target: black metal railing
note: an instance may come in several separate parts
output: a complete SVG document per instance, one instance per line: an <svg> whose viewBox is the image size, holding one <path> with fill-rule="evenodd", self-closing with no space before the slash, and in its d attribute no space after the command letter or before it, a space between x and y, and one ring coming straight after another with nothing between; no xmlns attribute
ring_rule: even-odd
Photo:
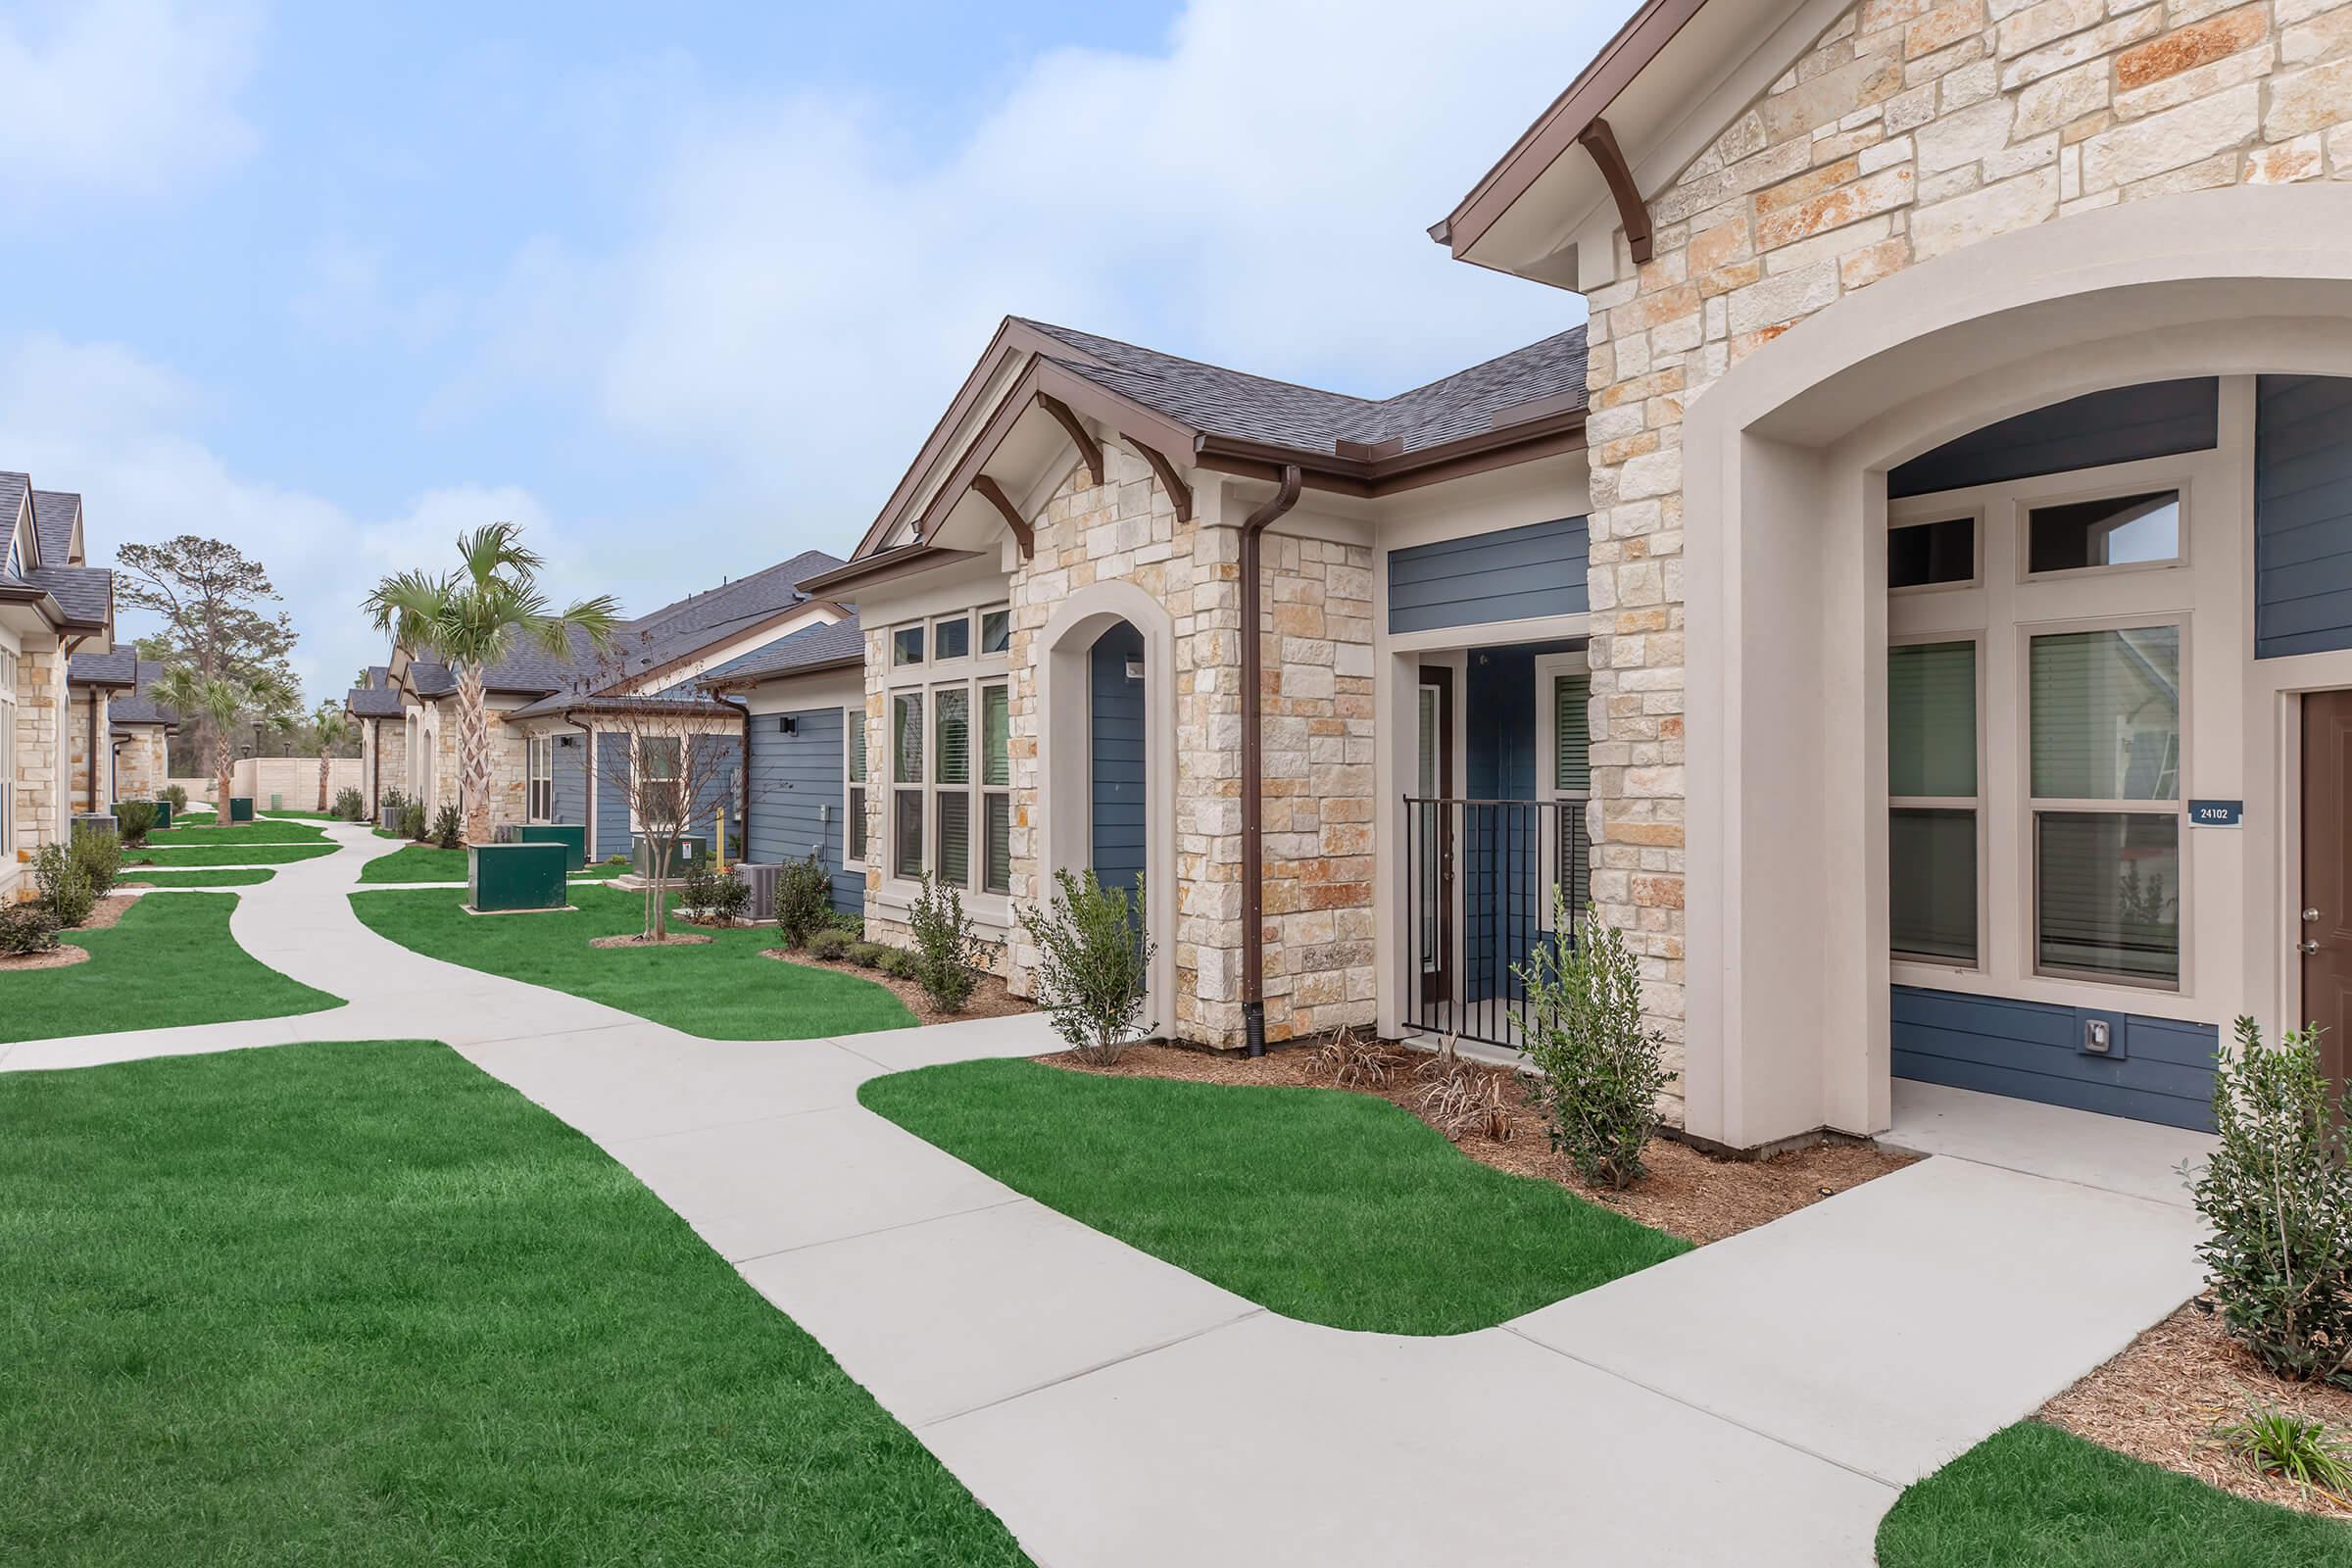
<svg viewBox="0 0 2352 1568"><path fill-rule="evenodd" d="M1582 924L1589 896L1591 858L1583 799L1544 801L1405 797L1403 805L1409 952L1402 1015L1413 1028L1478 1042L1517 1048L1533 1018L1522 985L1513 972L1552 928L1555 887L1563 894L1573 934Z"/></svg>

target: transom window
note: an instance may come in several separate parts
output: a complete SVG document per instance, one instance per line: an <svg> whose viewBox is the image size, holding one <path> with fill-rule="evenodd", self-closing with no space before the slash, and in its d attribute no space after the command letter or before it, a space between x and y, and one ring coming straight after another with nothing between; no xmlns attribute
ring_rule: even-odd
<svg viewBox="0 0 2352 1568"><path fill-rule="evenodd" d="M1977 575L1977 519L1972 515L1893 526L1888 533L1888 587L1894 590L1953 586L1973 582Z"/></svg>
<svg viewBox="0 0 2352 1568"><path fill-rule="evenodd" d="M2164 490L2033 508L2027 516L2027 568L2033 574L2176 562L2180 558L2181 496L2178 490Z"/></svg>

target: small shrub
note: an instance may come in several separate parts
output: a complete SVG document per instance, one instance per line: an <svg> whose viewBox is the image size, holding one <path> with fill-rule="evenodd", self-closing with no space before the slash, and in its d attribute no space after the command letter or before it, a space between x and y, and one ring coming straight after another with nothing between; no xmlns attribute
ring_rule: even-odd
<svg viewBox="0 0 2352 1568"><path fill-rule="evenodd" d="M626 855L614 854L605 858L603 863L612 867L625 867L630 863Z"/></svg>
<svg viewBox="0 0 2352 1568"><path fill-rule="evenodd" d="M2261 1474L2280 1477L2305 1490L2317 1489L2337 1494L2352 1489L2352 1457L2341 1441L2332 1436L2325 1423L2274 1408L2258 1408L2217 1430L2224 1443Z"/></svg>
<svg viewBox="0 0 2352 1568"><path fill-rule="evenodd" d="M333 802L332 813L337 819L357 823L366 818L366 805L364 796L359 789L346 787L337 791Z"/></svg>
<svg viewBox="0 0 2352 1568"><path fill-rule="evenodd" d="M66 846L53 840L38 849L33 863L38 899L60 928L79 927L91 914L97 896L91 886L86 870Z"/></svg>
<svg viewBox="0 0 2352 1568"><path fill-rule="evenodd" d="M1133 904L1124 888L1103 888L1090 868L1082 876L1059 870L1050 908L1021 907L1020 922L1039 955L1034 999L1053 1019L1054 1029L1081 1061L1098 1066L1115 1064L1125 1045L1152 1027L1142 1018L1145 990L1153 944L1139 928L1142 883Z"/></svg>
<svg viewBox="0 0 2352 1568"><path fill-rule="evenodd" d="M1337 1088L1384 1088L1402 1062L1400 1053L1375 1040L1359 1040L1350 1029L1343 1027L1334 1038L1316 1051L1316 1070Z"/></svg>
<svg viewBox="0 0 2352 1568"><path fill-rule="evenodd" d="M186 811L188 805L188 795L183 785L172 784L162 794L160 798L170 803L175 817Z"/></svg>
<svg viewBox="0 0 2352 1568"><path fill-rule="evenodd" d="M775 897L775 918L784 947L796 950L828 924L833 914L831 873L815 855L784 864L779 872Z"/></svg>
<svg viewBox="0 0 2352 1568"><path fill-rule="evenodd" d="M732 874L720 873L717 880L712 910L714 916L723 923L732 924L744 917L752 900L752 889L748 883Z"/></svg>
<svg viewBox="0 0 2352 1568"><path fill-rule="evenodd" d="M849 961L865 968L879 968L886 956L897 950L880 943L861 941L852 944L846 955Z"/></svg>
<svg viewBox="0 0 2352 1568"><path fill-rule="evenodd" d="M828 927L819 930L810 937L806 945L806 950L811 957L826 961L842 961L857 940L837 929Z"/></svg>
<svg viewBox="0 0 2352 1568"><path fill-rule="evenodd" d="M134 847L144 845L149 834L154 830L160 815L156 803L141 801L127 801L118 804L116 812L121 838L124 845Z"/></svg>
<svg viewBox="0 0 2352 1568"><path fill-rule="evenodd" d="M77 827L72 834L69 853L86 879L94 899L110 893L120 878L122 857L122 841L118 833L94 827Z"/></svg>
<svg viewBox="0 0 2352 1568"><path fill-rule="evenodd" d="M1535 1026L1522 1047L1541 1076L1530 1078L1530 1099L1544 1113L1551 1146L1564 1152L1587 1182L1622 1190L1645 1173L1642 1153L1659 1122L1657 1100L1667 1081L1661 1033L1643 1025L1639 968L1619 930L1603 923L1591 907L1581 933L1573 930L1564 898L1555 890L1552 928L1513 972L1524 985Z"/></svg>
<svg viewBox="0 0 2352 1568"><path fill-rule="evenodd" d="M2289 1031L2276 1047L2266 1043L2252 1017L2239 1017L2234 1028L2238 1051L2219 1063L2212 1098L2219 1146L2194 1186L2195 1204L2213 1233L2200 1248L2226 1326L2274 1373L2294 1380L2324 1379L2352 1385L2352 1168L2348 1168L2343 1131L2334 1119L2315 1027Z"/></svg>
<svg viewBox="0 0 2352 1568"><path fill-rule="evenodd" d="M432 833L433 842L439 849L454 850L464 847L464 819L459 808L453 804L446 804L440 808L434 819Z"/></svg>
<svg viewBox="0 0 2352 1568"><path fill-rule="evenodd" d="M52 951L59 946L58 923L46 905L36 901L0 906L0 956L25 956Z"/></svg>
<svg viewBox="0 0 2352 1568"><path fill-rule="evenodd" d="M839 931L855 940L862 940L864 932L863 913L839 910L833 910L828 914L827 923L830 928Z"/></svg>
<svg viewBox="0 0 2352 1568"><path fill-rule="evenodd" d="M379 802L378 820L384 827L397 831L408 804L405 792L395 788L382 791Z"/></svg>
<svg viewBox="0 0 2352 1568"><path fill-rule="evenodd" d="M926 874L907 914L913 942L911 975L936 1009L950 1014L961 1011L973 992L986 957L962 906L959 892L951 886L935 882Z"/></svg>
<svg viewBox="0 0 2352 1568"><path fill-rule="evenodd" d="M717 900L717 874L705 866L697 866L687 872L680 883L679 906L688 920L699 924L708 923Z"/></svg>
<svg viewBox="0 0 2352 1568"><path fill-rule="evenodd" d="M410 801L404 804L398 821L397 830L403 837L421 844L427 840L427 820L424 808L420 803Z"/></svg>

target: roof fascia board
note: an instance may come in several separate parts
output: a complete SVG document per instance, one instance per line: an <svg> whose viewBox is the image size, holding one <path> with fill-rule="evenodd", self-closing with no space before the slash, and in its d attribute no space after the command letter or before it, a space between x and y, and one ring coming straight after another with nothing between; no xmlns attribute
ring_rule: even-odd
<svg viewBox="0 0 2352 1568"><path fill-rule="evenodd" d="M861 655L850 655L795 666L788 669L751 672L723 677L710 684L713 692L751 690L762 685L796 680L805 676L863 666L864 661Z"/></svg>
<svg viewBox="0 0 2352 1568"><path fill-rule="evenodd" d="M1531 461L1585 445L1586 411L1581 408L1558 409L1489 431L1479 432L1407 454L1372 460L1348 460L1329 455L1303 454L1266 444L1212 437L1205 440L1199 459L1201 466L1249 477L1275 477L1283 464L1316 465L1303 474L1307 487L1341 494L1371 498L1430 484L1466 473Z"/></svg>
<svg viewBox="0 0 2352 1568"><path fill-rule="evenodd" d="M1647 0L1626 24L1432 232L1460 259L1553 162L1575 149L1582 134L1703 6L1707 0Z"/></svg>
<svg viewBox="0 0 2352 1568"><path fill-rule="evenodd" d="M857 561L804 582L802 589L827 592L896 579L980 558L981 553L916 543L902 546Z"/></svg>
<svg viewBox="0 0 2352 1568"><path fill-rule="evenodd" d="M958 454L956 439L971 422L988 389L1008 366L1023 356L1035 357L1050 354L1092 362L1092 357L1010 318L1005 318L852 555L852 560L871 554L918 495L926 494L925 480Z"/></svg>
<svg viewBox="0 0 2352 1568"><path fill-rule="evenodd" d="M804 621L828 624L846 617L847 612L830 600L809 598L782 609L750 626L599 689L596 695L624 695L642 693L653 683L669 684L692 677L716 664L723 663L801 628Z"/></svg>

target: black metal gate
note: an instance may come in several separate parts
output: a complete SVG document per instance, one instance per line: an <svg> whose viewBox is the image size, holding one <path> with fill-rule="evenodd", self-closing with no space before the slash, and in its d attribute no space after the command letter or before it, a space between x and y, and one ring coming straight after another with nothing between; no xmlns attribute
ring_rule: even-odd
<svg viewBox="0 0 2352 1568"><path fill-rule="evenodd" d="M1407 913L1412 960L1402 1015L1413 1028L1515 1049L1532 1017L1521 984L1513 971L1552 927L1555 886L1564 894L1573 936L1585 920L1590 881L1590 852L1583 800L1479 800L1405 796L1403 800Z"/></svg>

